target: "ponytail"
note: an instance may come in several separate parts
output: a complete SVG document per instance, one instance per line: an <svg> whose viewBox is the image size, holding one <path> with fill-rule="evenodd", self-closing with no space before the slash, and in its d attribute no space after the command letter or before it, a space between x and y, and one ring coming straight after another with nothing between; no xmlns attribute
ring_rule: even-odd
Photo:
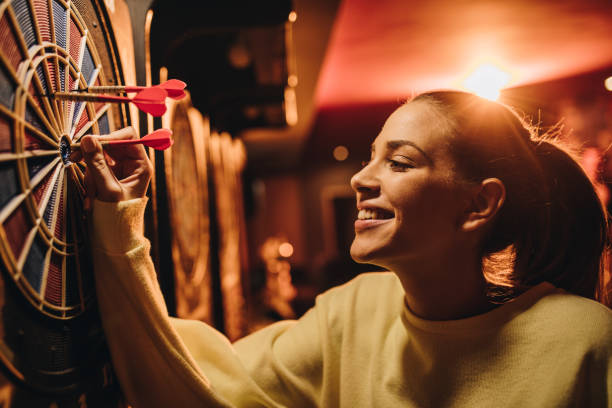
<svg viewBox="0 0 612 408"><path fill-rule="evenodd" d="M492 301L503 302L511 299L529 288L545 281L578 295L608 303L603 286L603 255L608 243L608 229L606 212L592 184L576 160L558 143L545 136L539 136L511 109L501 104L484 100L472 94L448 91L423 94L414 99L428 102L444 114L451 132L451 150L457 171L469 181L478 182L490 177L500 178L506 189L506 198L482 243L483 273L489 285L489 295Z"/></svg>

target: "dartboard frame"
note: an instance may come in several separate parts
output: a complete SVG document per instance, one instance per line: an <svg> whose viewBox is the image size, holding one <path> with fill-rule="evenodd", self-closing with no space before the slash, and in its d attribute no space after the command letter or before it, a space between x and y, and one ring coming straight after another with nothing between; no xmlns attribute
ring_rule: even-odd
<svg viewBox="0 0 612 408"><path fill-rule="evenodd" d="M212 296L210 258L210 228L208 174L208 144L210 137L210 124L192 104L189 92L183 100L170 102L167 113L162 117L162 126L173 129L174 147L164 151L164 170L171 223L174 227L172 234L172 255L174 266L174 278L177 317L199 320L212 324Z"/></svg>
<svg viewBox="0 0 612 408"><path fill-rule="evenodd" d="M70 145L86 134L105 134L131 122L126 106L95 102L65 101L54 98L53 93L122 83L122 72L115 41L104 5L98 0L5 0L0 3L0 157L0 334L0 361L12 376L35 389L47 392L64 392L78 388L85 382L106 382L110 377L109 357L104 347L103 334L96 309L92 262L83 201L85 197L84 182L85 164L69 161Z"/></svg>

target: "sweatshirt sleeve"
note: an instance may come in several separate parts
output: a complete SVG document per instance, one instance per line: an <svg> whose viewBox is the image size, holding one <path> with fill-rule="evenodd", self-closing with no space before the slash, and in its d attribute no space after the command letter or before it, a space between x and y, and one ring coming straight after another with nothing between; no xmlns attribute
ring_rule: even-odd
<svg viewBox="0 0 612 408"><path fill-rule="evenodd" d="M117 203L93 202L93 248L94 270L99 307L115 370L127 399L135 408L141 407L200 406L221 407L230 405L211 389L209 381L199 368L169 321L165 304L158 285L153 265L149 255L149 243L143 236L143 215L147 199L137 199Z"/></svg>
<svg viewBox="0 0 612 408"><path fill-rule="evenodd" d="M245 338L234 346L219 332L202 322L170 318L158 285L155 271L149 253L149 242L143 237L143 215L147 199L137 199L116 203L94 202L92 219L94 268L99 307L115 370L128 401L133 407L221 407L227 406L246 407L315 406L320 389L320 350L317 319L314 312L310 312L297 322L281 322Z"/></svg>

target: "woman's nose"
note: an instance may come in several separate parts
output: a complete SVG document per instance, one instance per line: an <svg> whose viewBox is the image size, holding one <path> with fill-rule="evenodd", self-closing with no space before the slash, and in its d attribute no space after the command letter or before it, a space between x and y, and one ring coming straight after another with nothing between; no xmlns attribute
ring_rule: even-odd
<svg viewBox="0 0 612 408"><path fill-rule="evenodd" d="M379 182L373 171L371 163L364 167L351 178L351 186L354 191L363 193L365 192L378 191L380 186L379 187Z"/></svg>

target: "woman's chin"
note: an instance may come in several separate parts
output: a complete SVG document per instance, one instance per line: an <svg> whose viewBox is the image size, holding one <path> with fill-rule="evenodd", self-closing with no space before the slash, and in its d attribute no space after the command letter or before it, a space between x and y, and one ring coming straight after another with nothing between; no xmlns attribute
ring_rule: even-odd
<svg viewBox="0 0 612 408"><path fill-rule="evenodd" d="M350 254L353 260L358 263L365 263L376 264L376 251L371 248L367 248L354 241L350 249Z"/></svg>

